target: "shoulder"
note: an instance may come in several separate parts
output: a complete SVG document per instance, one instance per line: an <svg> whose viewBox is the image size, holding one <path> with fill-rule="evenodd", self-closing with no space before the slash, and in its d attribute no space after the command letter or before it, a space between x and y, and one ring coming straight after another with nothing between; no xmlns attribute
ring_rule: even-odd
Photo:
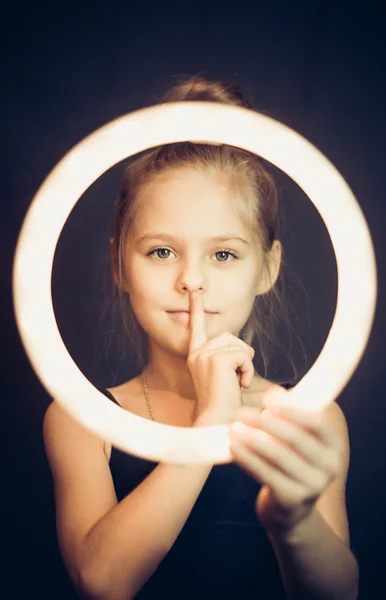
<svg viewBox="0 0 386 600"><path fill-rule="evenodd" d="M142 395L142 391L141 382L139 381L139 377L134 377L134 378L123 383L117 386L105 388L114 398L121 407L127 410L133 410L133 400Z"/></svg>
<svg viewBox="0 0 386 600"><path fill-rule="evenodd" d="M280 385L273 382L269 380L264 378L257 374L255 374L251 385L249 389L243 390L242 395L243 405L261 409L265 393L274 388L282 389Z"/></svg>
<svg viewBox="0 0 386 600"><path fill-rule="evenodd" d="M325 421L329 428L335 432L337 440L339 440L340 446L340 450L343 460L343 472L347 473L350 456L350 448L349 435L347 423L344 413L338 404L334 401L327 406L324 410L324 415Z"/></svg>
<svg viewBox="0 0 386 600"><path fill-rule="evenodd" d="M322 417L325 423L327 424L341 436L341 437L346 438L348 437L348 432L346 419L344 414L342 410L338 404L334 401L328 404L322 411ZM278 384L267 380L267 386L265 391L272 389L283 390L284 387L288 391L295 386L289 383L285 384Z"/></svg>
<svg viewBox="0 0 386 600"><path fill-rule="evenodd" d="M65 433L71 432L72 434L76 433L78 437L99 439L98 437L81 424L78 420L71 416L69 412L58 402L54 400L48 407L43 418L43 433L45 436L49 436L53 434L58 434L61 432Z"/></svg>
<svg viewBox="0 0 386 600"><path fill-rule="evenodd" d="M258 375L255 375L253 383L250 389L251 393L255 393L259 394L267 392L270 390L283 390L283 388L288 389L295 386L288 383L280 384L268 379L266 379Z"/></svg>
<svg viewBox="0 0 386 600"><path fill-rule="evenodd" d="M328 425L334 430L342 441L347 453L348 441L348 430L345 416L339 405L335 401L328 404L323 410L323 418ZM251 399L249 403L260 406L262 398L268 391L275 390L279 390L283 391L283 388L288 390L295 386L291 384L279 384L270 380L263 378L259 376L255 376L252 386L247 392L246 397Z"/></svg>
<svg viewBox="0 0 386 600"><path fill-rule="evenodd" d="M325 414L326 418L331 425L339 430L343 430L347 432L347 424L345 416L342 410L338 404L334 401L329 404L325 409Z"/></svg>
<svg viewBox="0 0 386 600"><path fill-rule="evenodd" d="M48 407L43 419L43 436L46 452L49 460L57 460L61 456L67 454L67 446L71 446L75 442L81 444L100 444L104 450L104 442L97 436L89 431L71 416L55 399Z"/></svg>

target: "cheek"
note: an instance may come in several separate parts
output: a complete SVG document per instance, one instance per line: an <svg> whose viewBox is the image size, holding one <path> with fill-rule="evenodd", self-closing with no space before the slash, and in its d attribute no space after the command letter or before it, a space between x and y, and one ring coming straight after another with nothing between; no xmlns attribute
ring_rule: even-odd
<svg viewBox="0 0 386 600"><path fill-rule="evenodd" d="M253 308L256 295L254 289L246 289L245 280L243 283L233 287L228 293L224 293L224 298L227 298L227 312L234 314L233 319L235 319L240 326L243 326L247 320Z"/></svg>
<svg viewBox="0 0 386 600"><path fill-rule="evenodd" d="M164 327L162 324L162 318L160 319L159 305L157 308L148 297L148 296L137 294L131 300L132 309L136 319L145 332L152 337L155 336L157 337Z"/></svg>
<svg viewBox="0 0 386 600"><path fill-rule="evenodd" d="M219 296L227 299L227 305L237 307L238 309L249 306L253 303L255 294L254 289L254 282L251 282L250 277L238 277L237 279L224 282L219 291Z"/></svg>
<svg viewBox="0 0 386 600"><path fill-rule="evenodd" d="M143 269L132 270L132 292L130 295L130 301L134 312L140 324L144 327L145 324L152 325L152 321L156 322L159 318L160 311L166 308L166 301L169 294L166 293L167 285L163 278L149 273Z"/></svg>
<svg viewBox="0 0 386 600"><path fill-rule="evenodd" d="M166 288L165 278L156 269L152 268L147 261L142 258L138 258L132 260L126 272L130 278L133 296L135 296L138 302L145 302L147 303L153 299L158 295L164 293Z"/></svg>
<svg viewBox="0 0 386 600"><path fill-rule="evenodd" d="M144 303L148 308L153 305L155 309L159 309L163 297L168 295L174 289L175 283L171 272L167 274L166 269L157 269L141 257L133 260L125 271L130 282L132 303L137 305L140 311ZM219 308L223 307L221 299L226 299L226 309L230 311L234 309L241 318L247 318L252 308L255 296L256 278L251 277L250 267L236 274L229 271L228 276L224 276L224 273L214 273L209 284L213 291L213 298L219 298Z"/></svg>

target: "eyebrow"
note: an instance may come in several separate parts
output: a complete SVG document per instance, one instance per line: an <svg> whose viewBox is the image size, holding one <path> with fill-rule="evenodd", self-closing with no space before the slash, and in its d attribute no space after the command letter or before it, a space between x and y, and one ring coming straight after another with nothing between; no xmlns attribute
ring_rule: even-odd
<svg viewBox="0 0 386 600"><path fill-rule="evenodd" d="M161 239L172 241L178 241L182 239L177 236L174 236L170 234L160 232L158 233L150 233L143 236L137 241L137 244L154 239ZM207 239L206 241L223 242L233 240L237 240L242 242L245 244L249 245L248 241L234 234L226 234L212 237Z"/></svg>

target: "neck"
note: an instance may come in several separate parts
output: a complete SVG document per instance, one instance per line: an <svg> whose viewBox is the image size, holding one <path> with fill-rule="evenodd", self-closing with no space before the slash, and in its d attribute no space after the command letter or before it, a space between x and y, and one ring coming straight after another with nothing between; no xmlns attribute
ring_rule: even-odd
<svg viewBox="0 0 386 600"><path fill-rule="evenodd" d="M181 364L179 369L174 365L167 363L162 363L162 369L158 367L159 362L150 361L146 368L145 373L148 387L154 397L154 394L173 396L187 400L196 401L196 394L193 381L185 363L183 369Z"/></svg>

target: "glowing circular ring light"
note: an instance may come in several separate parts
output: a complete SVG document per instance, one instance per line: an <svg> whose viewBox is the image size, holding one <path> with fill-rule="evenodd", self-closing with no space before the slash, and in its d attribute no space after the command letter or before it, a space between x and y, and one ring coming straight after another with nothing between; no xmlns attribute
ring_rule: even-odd
<svg viewBox="0 0 386 600"><path fill-rule="evenodd" d="M291 404L320 408L335 400L351 377L365 350L374 318L377 289L376 262L369 229L356 199L341 175L322 153L303 137L286 126L266 116L247 109L223 104L194 101L162 104L139 110L112 121L87 137L73 148L56 166L43 183L32 201L22 226L15 253L13 279L14 306L18 328L29 359L37 375L52 396L75 419L87 429L124 451L150 460L177 463L225 463L231 460L227 425L198 428L184 428L155 423L132 414L111 402L86 379L68 353L57 327L51 299L51 274L56 245L68 215L80 197L101 174L127 157L156 146L175 142L207 140L214 143L232 145L262 156L285 172L305 191L319 212L329 232L336 256L338 275L338 293L335 317L326 342L317 360L301 381L286 397Z"/></svg>

